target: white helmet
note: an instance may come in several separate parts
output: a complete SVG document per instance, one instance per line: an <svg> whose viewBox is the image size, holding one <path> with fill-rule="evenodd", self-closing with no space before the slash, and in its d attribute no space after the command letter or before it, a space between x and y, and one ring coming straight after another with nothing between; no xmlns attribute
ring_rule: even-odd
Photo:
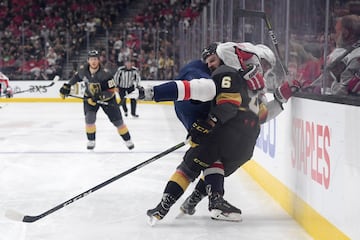
<svg viewBox="0 0 360 240"><path fill-rule="evenodd" d="M258 44L254 46L256 47L256 53L259 57L261 59L265 59L271 66L271 68L274 68L276 64L276 58L274 52L267 46L263 44Z"/></svg>

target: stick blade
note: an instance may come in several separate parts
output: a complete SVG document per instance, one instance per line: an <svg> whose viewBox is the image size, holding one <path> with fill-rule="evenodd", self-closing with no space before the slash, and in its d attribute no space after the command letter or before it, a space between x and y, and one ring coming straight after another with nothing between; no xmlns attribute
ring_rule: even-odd
<svg viewBox="0 0 360 240"><path fill-rule="evenodd" d="M60 77L57 75L56 75L53 80L53 82L55 82L59 81Z"/></svg>
<svg viewBox="0 0 360 240"><path fill-rule="evenodd" d="M17 221L23 222L25 216L22 214L14 210L6 210L5 215L8 218L12 220Z"/></svg>
<svg viewBox="0 0 360 240"><path fill-rule="evenodd" d="M149 225L150 226L152 227L155 226L158 221L159 221L156 217L150 216L147 222Z"/></svg>
<svg viewBox="0 0 360 240"><path fill-rule="evenodd" d="M136 87L136 89L130 93L126 95L125 94L125 98L129 98L138 99L139 97L139 91Z"/></svg>

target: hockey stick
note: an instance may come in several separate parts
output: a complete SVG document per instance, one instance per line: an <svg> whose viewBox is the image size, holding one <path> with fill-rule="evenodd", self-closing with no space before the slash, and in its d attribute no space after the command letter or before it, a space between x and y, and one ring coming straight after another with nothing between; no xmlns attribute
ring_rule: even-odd
<svg viewBox="0 0 360 240"><path fill-rule="evenodd" d="M51 87L61 78L57 75L56 75L53 80L52 80L50 84L46 85L35 86L25 90L19 91L14 92L13 94L17 94L21 93L34 91L34 89L37 90L35 89L47 88ZM1 95L1 97L3 97L6 95Z"/></svg>
<svg viewBox="0 0 360 240"><path fill-rule="evenodd" d="M94 187L89 189L66 201L38 215L32 216L28 215L24 215L20 213L13 210L7 210L5 214L7 217L13 220L31 223L43 218L48 215L60 209L65 207L78 200L90 194L123 177L145 166L178 149L184 146L187 142L182 142L166 150L147 160L121 173L101 183Z"/></svg>
<svg viewBox="0 0 360 240"><path fill-rule="evenodd" d="M271 25L270 21L265 12L240 9L239 12L243 17L256 17L260 18L264 20L267 28L268 29L268 33L273 44L274 45L276 54L279 60L279 63L281 67L285 74L286 75L290 74L287 68L283 62L280 52L277 38Z"/></svg>
<svg viewBox="0 0 360 240"><path fill-rule="evenodd" d="M116 106L116 107L119 105L115 105L111 103L105 101L97 100L96 99L96 103L101 105L112 106ZM80 99L84 100L87 99L87 98L75 95L70 94L66 96Z"/></svg>

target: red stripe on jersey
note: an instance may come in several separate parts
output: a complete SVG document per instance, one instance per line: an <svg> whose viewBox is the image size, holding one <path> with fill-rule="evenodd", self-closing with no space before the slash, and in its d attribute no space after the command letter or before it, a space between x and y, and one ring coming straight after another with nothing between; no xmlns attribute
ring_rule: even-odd
<svg viewBox="0 0 360 240"><path fill-rule="evenodd" d="M226 103L230 103L233 104L237 106L240 106L241 104L239 101L227 99L221 99L223 100L219 100L217 101L217 105L218 105Z"/></svg>
<svg viewBox="0 0 360 240"><path fill-rule="evenodd" d="M189 100L190 98L190 82L185 80L182 81L182 82L184 85L184 100Z"/></svg>

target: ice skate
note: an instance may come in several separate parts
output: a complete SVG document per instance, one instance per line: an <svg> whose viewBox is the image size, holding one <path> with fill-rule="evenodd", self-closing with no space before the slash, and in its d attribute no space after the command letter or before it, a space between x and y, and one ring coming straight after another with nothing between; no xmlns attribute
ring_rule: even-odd
<svg viewBox="0 0 360 240"><path fill-rule="evenodd" d="M216 193L214 193L209 196L209 208L210 214L212 219L216 220L233 221L242 221L241 214L241 210L235 207L229 203L225 200L223 198L220 194Z"/></svg>
<svg viewBox="0 0 360 240"><path fill-rule="evenodd" d="M132 150L134 148L134 144L131 140L127 140L126 142L125 140L126 147L130 150Z"/></svg>
<svg viewBox="0 0 360 240"><path fill-rule="evenodd" d="M172 196L168 194L164 194L162 199L161 201L155 208L147 210L147 215L148 215L150 219L149 219L148 223L152 226L158 221L164 218L167 213L169 212L170 208L175 202L175 198Z"/></svg>
<svg viewBox="0 0 360 240"><path fill-rule="evenodd" d="M95 140L89 140L87 144L87 149L89 150L93 150L95 147Z"/></svg>
<svg viewBox="0 0 360 240"><path fill-rule="evenodd" d="M176 217L180 217L185 214L189 215L193 215L194 214L196 210L195 208L198 203L206 196L202 194L201 194L199 190L195 189L191 194L191 195L187 197L180 207L181 213Z"/></svg>

